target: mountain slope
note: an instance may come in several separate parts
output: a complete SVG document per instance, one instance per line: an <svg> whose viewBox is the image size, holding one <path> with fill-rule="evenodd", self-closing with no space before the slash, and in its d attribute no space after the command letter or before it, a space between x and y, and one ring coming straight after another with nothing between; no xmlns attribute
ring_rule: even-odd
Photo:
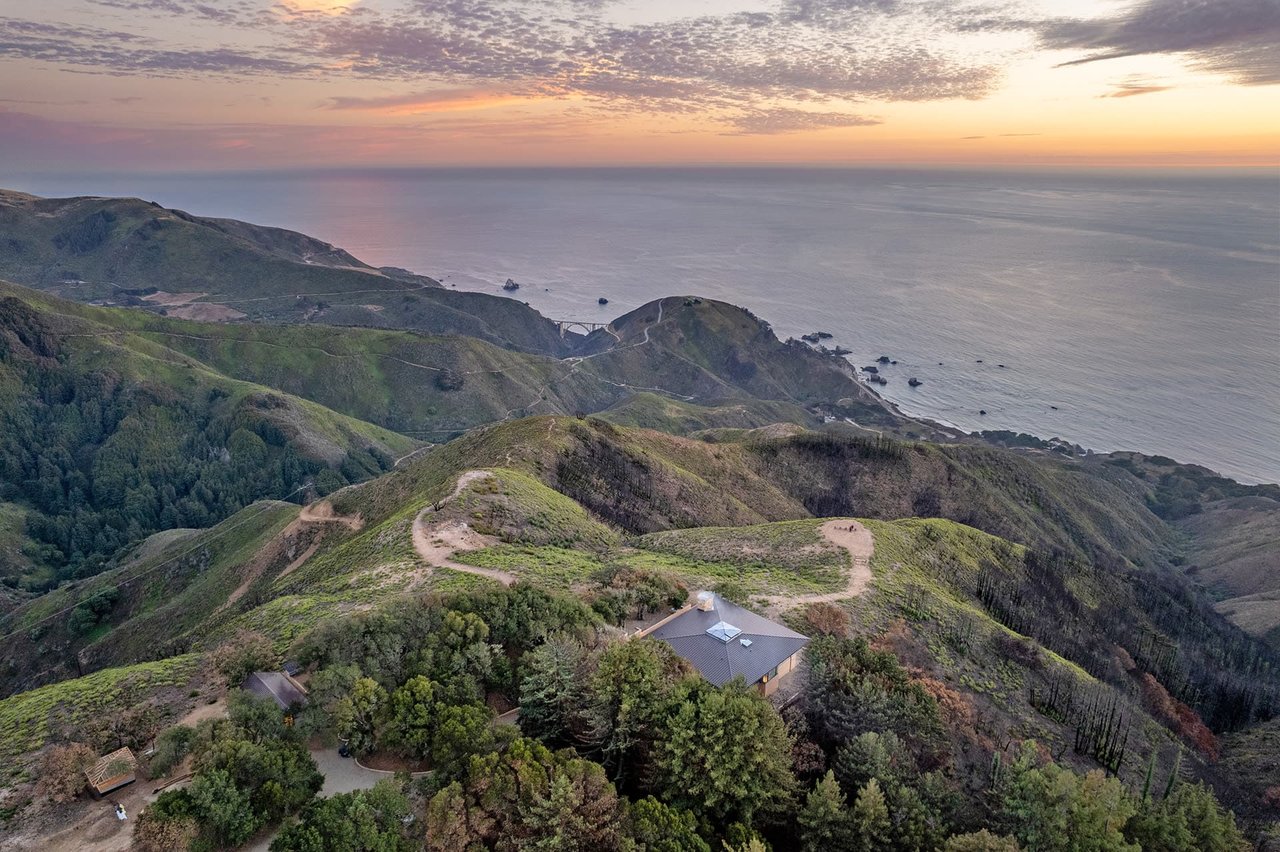
<svg viewBox="0 0 1280 852"><path fill-rule="evenodd" d="M1178 526L1192 537L1188 557L1188 572L1218 600L1216 608L1250 634L1267 639L1274 646L1280 649L1280 554L1276 551L1280 536L1280 502L1265 496L1231 498L1210 502L1201 511L1180 521Z"/></svg>
<svg viewBox="0 0 1280 852"><path fill-rule="evenodd" d="M376 474L415 445L412 440L297 397L228 378L180 354L150 342L112 334L113 328L70 314L44 310L18 298L0 293L0 513L1 523L0 574L8 584L36 587L97 570L113 552L159 529L210 525L259 497L297 496L314 480L325 491Z"/></svg>
<svg viewBox="0 0 1280 852"><path fill-rule="evenodd" d="M1269 739L1233 736L1229 764L1214 766L1221 733L1248 728L1280 711L1276 655L1230 626L1169 562L1176 555L1135 476L1120 466L1083 465L976 447L944 447L816 433L745 432L740 440L713 442L618 426L594 418L534 417L496 423L405 460L396 470L339 491L306 509L270 500L251 505L209 530L163 533L120 557L111 569L21 605L0 621L8 652L0 677L0 701L0 751L22 775L48 737L61 738L94 707L118 707L108 692L120 681L138 684L133 703L181 714L204 690L190 680L201 656L245 630L261 633L281 655L318 646L375 660L405 652L394 627L433 607L473 608L480 599L509 608L505 630L526 623L537 594L567 594L559 604L629 631L636 611L653 613L706 587L787 621L805 633L851 630L893 660L893 669L939 706L935 730L923 731L935 765L954 766L957 790L978 800L987 795L989 767L1009 742L1034 738L1056 760L1081 772L1103 767L1137 790L1147 774L1207 780L1227 799L1256 813ZM857 695L827 706L827 676L815 662L799 703L815 732L860 709ZM874 547L861 560L827 535L832 524L813 515L842 515L852 506ZM943 518L896 518L902 505L1017 533L1016 542ZM506 596L484 592L511 581L520 583Z"/></svg>
<svg viewBox="0 0 1280 852"><path fill-rule="evenodd" d="M657 299L615 320L608 328L595 331L575 349L575 354L589 359L592 367L603 376L621 382L636 382L636 376L645 376L670 393L718 402L736 398L750 397L804 406L820 403L833 413L841 408L840 402L872 423L891 427L902 424L857 378L854 370L843 357L826 354L798 341L779 342L769 325L741 307L688 295Z"/></svg>
<svg viewBox="0 0 1280 852"><path fill-rule="evenodd" d="M394 330L292 325L197 323L142 311L89 307L0 281L0 292L21 299L39 310L72 316L106 326L111 334L182 353L227 376L272 387L403 433L436 440L485 423L528 414L594 412L616 407L620 419L642 418L646 425L682 422L688 430L722 426L760 426L780 421L816 426L820 412L858 405L895 430L928 428L894 415L857 384L843 363L805 348L783 344L741 309L715 302L671 308L662 320L646 327L652 337L590 355L558 358L512 351L472 337L425 335ZM729 331L706 330L706 335L723 335L717 346L729 347L785 379L767 382L741 379L730 366L679 369L654 379L667 360L683 364L681 351L668 341L666 325L680 322L686 314L707 313L734 321ZM766 393L786 394L787 402L757 396Z"/></svg>
<svg viewBox="0 0 1280 852"><path fill-rule="evenodd" d="M47 199L0 190L0 277L76 300L145 307L179 317L213 320L247 319L406 328L441 334L464 334L525 351L555 353L566 347L554 324L518 301L443 288L430 279L393 269L375 269L331 245L294 232L229 220L202 218L136 199L92 198Z"/></svg>

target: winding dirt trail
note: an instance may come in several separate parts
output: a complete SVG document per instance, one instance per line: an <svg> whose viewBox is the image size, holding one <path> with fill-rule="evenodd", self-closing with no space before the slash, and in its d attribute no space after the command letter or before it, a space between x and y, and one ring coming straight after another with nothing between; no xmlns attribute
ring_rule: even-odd
<svg viewBox="0 0 1280 852"><path fill-rule="evenodd" d="M362 528L364 521L359 515L338 515L329 500L320 500L303 507L297 519L301 523L338 523L346 526L353 531L357 531Z"/></svg>
<svg viewBox="0 0 1280 852"><path fill-rule="evenodd" d="M268 542L266 546L251 560L240 584L212 614L217 615L235 604L248 590L251 586L278 557L281 551L298 538L302 526L312 524L340 524L355 532L363 527L364 521L359 515L346 516L337 514L329 500L324 499L302 507L297 517ZM320 546L321 537L316 537L277 575L276 579L287 576L311 558Z"/></svg>
<svg viewBox="0 0 1280 852"><path fill-rule="evenodd" d="M478 533L463 521L448 521L436 524L427 523L427 517L437 512L454 499L470 484L493 476L488 471L474 470L462 473L453 490L447 497L435 504L424 508L415 518L412 530L413 544L420 557L432 568L446 568L487 578L508 586L516 582L517 577L509 572L464 564L453 560L452 556L458 552L481 549L499 544L498 539Z"/></svg>
<svg viewBox="0 0 1280 852"><path fill-rule="evenodd" d="M845 587L837 592L805 595L777 595L766 598L770 609L817 603L833 603L863 594L869 586L873 577L869 562L874 552L874 539L870 531L861 523L847 519L826 521L820 528L825 540L847 550L850 555L850 566Z"/></svg>

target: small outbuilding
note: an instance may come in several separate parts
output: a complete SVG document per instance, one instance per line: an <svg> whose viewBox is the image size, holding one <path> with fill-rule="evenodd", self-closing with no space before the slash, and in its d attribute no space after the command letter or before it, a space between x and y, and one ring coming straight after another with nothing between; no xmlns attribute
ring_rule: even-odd
<svg viewBox="0 0 1280 852"><path fill-rule="evenodd" d="M241 685L241 688L257 696L273 700L282 711L288 712L299 708L306 704L307 698L306 689L286 671L271 672L260 671L251 673Z"/></svg>
<svg viewBox="0 0 1280 852"><path fill-rule="evenodd" d="M772 694L780 680L794 669L804 648L810 642L807 637L728 601L711 592L700 592L694 605L683 608L646 631L643 635L665 642L680 656L692 664L706 680L716 686L721 686L740 676L764 695Z"/></svg>
<svg viewBox="0 0 1280 852"><path fill-rule="evenodd" d="M85 773L90 787L95 795L101 796L132 783L136 780L137 761L131 749L124 747L103 756Z"/></svg>

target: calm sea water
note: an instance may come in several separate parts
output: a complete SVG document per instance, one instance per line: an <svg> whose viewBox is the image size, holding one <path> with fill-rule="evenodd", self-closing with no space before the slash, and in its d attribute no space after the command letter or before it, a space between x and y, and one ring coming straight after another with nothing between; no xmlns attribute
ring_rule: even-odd
<svg viewBox="0 0 1280 852"><path fill-rule="evenodd" d="M202 176L0 175L0 185L48 195L134 195L199 213L291 228L325 239L374 264L403 266L461 288L499 293L508 276L523 285L517 296L551 317L605 321L658 296L696 294L741 304L771 322L781 337L828 330L859 366L884 353L899 361L882 392L905 410L969 429L1008 429L1064 438L1098 450L1136 449L1203 464L1246 481L1280 481L1280 173L1208 175L854 170L707 170L400 171ZM925 383L909 389L911 375Z"/></svg>

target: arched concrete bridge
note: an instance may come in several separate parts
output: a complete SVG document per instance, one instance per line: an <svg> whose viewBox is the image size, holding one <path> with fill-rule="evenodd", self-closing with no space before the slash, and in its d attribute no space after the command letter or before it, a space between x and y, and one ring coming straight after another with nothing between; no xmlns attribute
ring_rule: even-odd
<svg viewBox="0 0 1280 852"><path fill-rule="evenodd" d="M577 331L585 335L588 335L596 330L609 328L609 323L596 323L583 321L569 320L552 320L557 326L561 337L564 337L567 332L573 331Z"/></svg>

